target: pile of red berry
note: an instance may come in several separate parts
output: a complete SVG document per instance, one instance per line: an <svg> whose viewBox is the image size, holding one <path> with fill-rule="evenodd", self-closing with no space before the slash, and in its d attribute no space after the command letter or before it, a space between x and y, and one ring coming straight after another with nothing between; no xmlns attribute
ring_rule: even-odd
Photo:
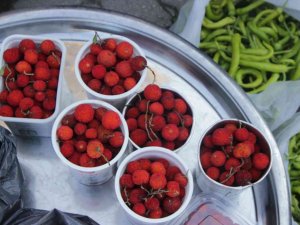
<svg viewBox="0 0 300 225"><path fill-rule="evenodd" d="M165 147L169 149L174 150L182 146L189 137L193 122L193 119L190 107L183 98L173 91L162 89L157 84L149 84L142 93L138 94L129 104L125 113L125 117L130 133L130 138L138 147L151 146Z"/></svg>
<svg viewBox="0 0 300 225"><path fill-rule="evenodd" d="M85 167L94 167L102 165L109 162L111 160L119 153L124 141L124 136L120 129L121 124L121 120L118 113L103 107L93 108L92 104L80 104L75 109L74 113L65 115L61 121L61 125L57 128L57 136L61 153L65 157L71 162L77 165Z"/></svg>
<svg viewBox="0 0 300 225"><path fill-rule="evenodd" d="M89 47L89 51L80 61L78 66L81 74L81 77L84 82L89 88L98 93L105 95L118 95L126 92L136 86L141 76L139 71L145 69L146 63L146 59L141 56L133 56L134 52L134 47L129 42L125 41L118 42L113 38L97 41L97 38Z"/></svg>
<svg viewBox="0 0 300 225"><path fill-rule="evenodd" d="M33 118L38 119L47 118L53 114L56 104L56 97L61 60L62 53L55 45L53 41L49 40L45 40L38 44L30 39L22 39L18 46L7 49L4 52L3 57L5 64L2 75L4 88L0 93L0 115L8 117L29 118Z"/></svg>
<svg viewBox="0 0 300 225"><path fill-rule="evenodd" d="M255 182L260 179L269 166L270 162L270 153L266 146L260 142L256 135L240 123L231 122L214 130L209 134L206 135L203 139L200 151L200 160L202 167L207 175L212 179L215 180L224 185L231 186L244 186Z"/></svg>
<svg viewBox="0 0 300 225"><path fill-rule="evenodd" d="M120 178L121 195L127 206L140 216L151 218L160 218L168 216L172 214L178 210L182 204L185 193L185 188L188 183L187 177L182 173L178 167L174 165L170 165L169 161L163 158L159 159L151 160L144 158L135 160L128 163L124 174Z"/></svg>

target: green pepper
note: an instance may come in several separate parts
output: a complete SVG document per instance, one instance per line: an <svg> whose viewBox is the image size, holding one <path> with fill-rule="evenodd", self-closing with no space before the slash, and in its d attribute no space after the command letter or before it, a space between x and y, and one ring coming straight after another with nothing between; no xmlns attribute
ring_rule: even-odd
<svg viewBox="0 0 300 225"><path fill-rule="evenodd" d="M210 41L216 37L222 35L227 34L227 30L225 29L216 29L216 30L212 32L207 35L204 41L206 42Z"/></svg>
<svg viewBox="0 0 300 225"><path fill-rule="evenodd" d="M237 33L235 33L232 38L232 43L231 41L232 47L232 58L229 70L229 72L228 73L232 76L230 77L234 77L236 72L238 69L240 57L240 50L241 36Z"/></svg>
<svg viewBox="0 0 300 225"><path fill-rule="evenodd" d="M258 0L250 4L245 7L237 9L236 11L237 15L240 15L245 14L253 10L258 7L264 3L264 0Z"/></svg>
<svg viewBox="0 0 300 225"><path fill-rule="evenodd" d="M277 73L287 72L292 69L294 68L292 67L288 67L287 65L283 64L276 64L265 62L253 62L244 60L240 60L240 65L247 67L248 67L264 71L267 71Z"/></svg>
<svg viewBox="0 0 300 225"><path fill-rule="evenodd" d="M258 22L258 26L263 26L265 25L277 17L283 12L282 8L276 8L276 10L275 10L267 16L262 20Z"/></svg>
<svg viewBox="0 0 300 225"><path fill-rule="evenodd" d="M232 24L235 22L235 18L231 17L226 17L216 22L212 22L212 21L206 18L203 19L203 26L208 29L216 29L221 28L227 25Z"/></svg>
<svg viewBox="0 0 300 225"><path fill-rule="evenodd" d="M223 12L218 14L217 14L214 12L213 11L211 5L212 4L208 4L206 8L206 17L211 20L216 21L220 20L224 15L224 13Z"/></svg>
<svg viewBox="0 0 300 225"><path fill-rule="evenodd" d="M255 88L261 85L263 81L263 78L261 72L255 69L241 69L237 71L236 74L235 78L237 82L241 87L248 88ZM247 83L243 83L245 82L243 81L246 75L248 75L255 78L255 80L251 82Z"/></svg>

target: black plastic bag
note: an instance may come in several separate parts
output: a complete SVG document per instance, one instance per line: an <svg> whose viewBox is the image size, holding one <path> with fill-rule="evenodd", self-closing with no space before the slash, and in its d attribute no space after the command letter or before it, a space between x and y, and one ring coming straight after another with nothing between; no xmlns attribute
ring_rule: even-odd
<svg viewBox="0 0 300 225"><path fill-rule="evenodd" d="M56 209L53 210L49 212L49 211L33 209L20 209L7 220L3 225L17 225L15 224L22 225L98 225L98 223L97 223L88 217L74 214L64 213Z"/></svg>
<svg viewBox="0 0 300 225"><path fill-rule="evenodd" d="M88 217L79 215L62 212L54 208L51 212L44 210L22 208L22 189L24 181L23 175L17 157L17 149L15 137L6 129L0 126L0 224L3 225L99 225L97 223Z"/></svg>
<svg viewBox="0 0 300 225"><path fill-rule="evenodd" d="M0 225L2 220L6 218L10 216L10 215L21 207L21 194L23 182L24 181L22 172L19 165L17 158L16 144L16 140L14 136L6 129L0 126Z"/></svg>

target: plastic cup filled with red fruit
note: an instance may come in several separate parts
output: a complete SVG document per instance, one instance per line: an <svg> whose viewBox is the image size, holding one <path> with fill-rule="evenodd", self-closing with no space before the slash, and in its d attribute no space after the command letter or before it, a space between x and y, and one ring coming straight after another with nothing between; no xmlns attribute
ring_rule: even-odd
<svg viewBox="0 0 300 225"><path fill-rule="evenodd" d="M61 161L69 167L74 175L81 183L90 185L101 184L109 180L114 174L118 162L127 149L128 139L128 130L126 122L120 113L116 108L105 102L98 100L84 100L74 103L63 110L59 115L55 121L52 130L52 144L55 151Z"/></svg>
<svg viewBox="0 0 300 225"><path fill-rule="evenodd" d="M143 83L147 75L145 55L140 47L134 42L126 37L114 35L100 37L96 32L94 39L83 45L77 55L75 62L75 71L77 79L87 94L88 98L93 99L98 99L106 101L115 106L120 108L124 106L126 101L133 95L134 95Z"/></svg>
<svg viewBox="0 0 300 225"><path fill-rule="evenodd" d="M197 182L200 188L205 191L222 193L233 196L238 194L245 189L254 185L262 181L268 174L271 168L272 162L272 150L267 140L262 133L253 125L244 121L233 119L226 119L218 122L209 127L202 137L199 145L197 178Z"/></svg>
<svg viewBox="0 0 300 225"><path fill-rule="evenodd" d="M8 37L3 42L0 57L1 76L0 77L0 114L1 120L5 121L14 133L19 135L34 136L42 136L51 137L51 127L60 109L59 106L61 95L61 90L66 51L64 44L60 40L51 38L35 36L21 35L13 35Z"/></svg>
<svg viewBox="0 0 300 225"><path fill-rule="evenodd" d="M115 177L115 191L119 202L126 213L130 222L133 224L145 225L152 224L166 224L172 221L184 211L191 199L193 192L193 179L191 171L176 153L159 147L145 147L128 155L122 162L119 167Z"/></svg>
<svg viewBox="0 0 300 225"><path fill-rule="evenodd" d="M185 145L190 139L193 127L193 114L192 109L186 100L179 94L176 91L169 88L163 88L156 84L150 84L145 87L143 91L139 93L130 99L123 110L123 115L127 123L129 130L130 143L132 144L135 149L152 146L163 147L172 151L176 152L184 148Z"/></svg>

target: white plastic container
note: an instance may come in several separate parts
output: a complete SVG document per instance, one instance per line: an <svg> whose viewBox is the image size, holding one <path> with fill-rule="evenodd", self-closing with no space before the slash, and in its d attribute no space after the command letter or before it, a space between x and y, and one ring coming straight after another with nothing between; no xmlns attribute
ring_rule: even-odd
<svg viewBox="0 0 300 225"><path fill-rule="evenodd" d="M159 225L167 224L177 218L185 209L188 205L191 199L193 192L194 187L192 173L186 165L180 158L177 154L164 148L156 147L147 147L139 149L141 151L136 151L130 154L123 160L118 169L115 178L115 190L118 200L122 207L125 211L129 221L133 224L140 225L148 225L152 224ZM169 161L170 165L176 165L188 179L188 183L185 189L186 193L181 206L176 212L166 217L157 219L146 218L135 213L126 205L121 195L119 181L125 170L128 163L135 160L142 159L140 158L154 159L163 158Z"/></svg>
<svg viewBox="0 0 300 225"><path fill-rule="evenodd" d="M81 48L78 53L75 60L75 73L78 80L80 84L86 92L88 99L97 99L105 101L111 104L120 109L123 108L126 102L130 97L134 95L144 82L147 75L147 69L142 70L144 71L139 71L141 76L140 79L135 86L131 89L121 94L117 95L106 95L96 92L88 87L82 79L80 70L79 69L79 63L82 58L89 52L89 46L93 43L92 39L91 41L86 42ZM132 57L140 55L146 58L144 53L142 50L136 43L129 39L125 37L117 35L110 35L103 39L104 40L110 38L111 38L115 39L117 43L119 43L123 41L126 41L130 43L133 47L133 55Z"/></svg>
<svg viewBox="0 0 300 225"><path fill-rule="evenodd" d="M199 187L202 191L209 193L218 193L224 195L222 196L238 197L239 194L246 189L261 182L268 174L272 166L272 150L268 142L265 138L262 132L255 127L251 124L241 120L235 119L225 119L215 123L208 128L203 134L201 138L199 143L197 159L198 159L198 165L196 171L196 180ZM260 146L264 146L264 148L268 155L270 160L268 168L264 172L260 179L253 183L243 186L230 186L224 185L208 177L203 168L200 161L200 149L204 136L211 133L214 130L221 127L224 127L228 123L233 123L240 124L245 127L250 131L255 134L260 144Z"/></svg>
<svg viewBox="0 0 300 225"><path fill-rule="evenodd" d="M15 135L28 136L32 136L51 137L51 129L55 119L57 116L60 110L61 97L63 78L63 73L65 64L66 52L66 48L63 42L57 39L43 36L16 35L12 35L3 40L0 56L0 69L5 65L3 58L3 54L6 49L18 46L21 40L25 39L29 39L33 40L36 44L40 44L44 40L48 39L53 41L57 49L62 52L58 83L57 89L56 102L55 110L51 116L45 119L18 118L14 117L6 117L0 116L0 120L3 120L9 127ZM0 91L4 90L4 84L2 75L0 78Z"/></svg>
<svg viewBox="0 0 300 225"><path fill-rule="evenodd" d="M186 102L188 106L188 111L190 111L192 117L194 118L193 106L192 108L187 98L185 98L177 91L169 87L166 87L162 86L161 89L164 90L168 90L174 92L174 94L178 96L179 97L183 98ZM193 122L191 127L189 136L183 145L176 149L172 150L172 151L177 153L178 152L185 148L187 144L191 139L191 138L193 135L195 128L194 124L195 120L193 118ZM126 112L128 108L128 106L130 106L132 101L137 97L137 93L134 96L133 96L127 101L125 106L122 111L122 115L125 117ZM139 146L135 143L129 138L129 150L132 151L141 148L140 146ZM140 94L143 92L139 92L138 94Z"/></svg>
<svg viewBox="0 0 300 225"><path fill-rule="evenodd" d="M79 180L80 183L88 185L98 185L104 183L110 179L114 175L117 165L118 159L119 161L127 149L128 143L128 128L126 122L119 111L114 107L107 103L99 100L82 100L72 104L66 108L59 114L54 123L52 129L52 133L51 137L52 145L57 155L62 162L69 167L72 174L75 178ZM76 107L81 104L90 104L94 107L103 107L110 110L117 112L120 117L121 121L121 125L120 129L124 135L124 141L122 146L118 154L111 160L109 164L107 163L103 165L95 167L84 167L74 164L67 159L61 154L59 145L57 141L57 135L56 133L58 128L61 124L61 120L65 115L73 113Z"/></svg>

